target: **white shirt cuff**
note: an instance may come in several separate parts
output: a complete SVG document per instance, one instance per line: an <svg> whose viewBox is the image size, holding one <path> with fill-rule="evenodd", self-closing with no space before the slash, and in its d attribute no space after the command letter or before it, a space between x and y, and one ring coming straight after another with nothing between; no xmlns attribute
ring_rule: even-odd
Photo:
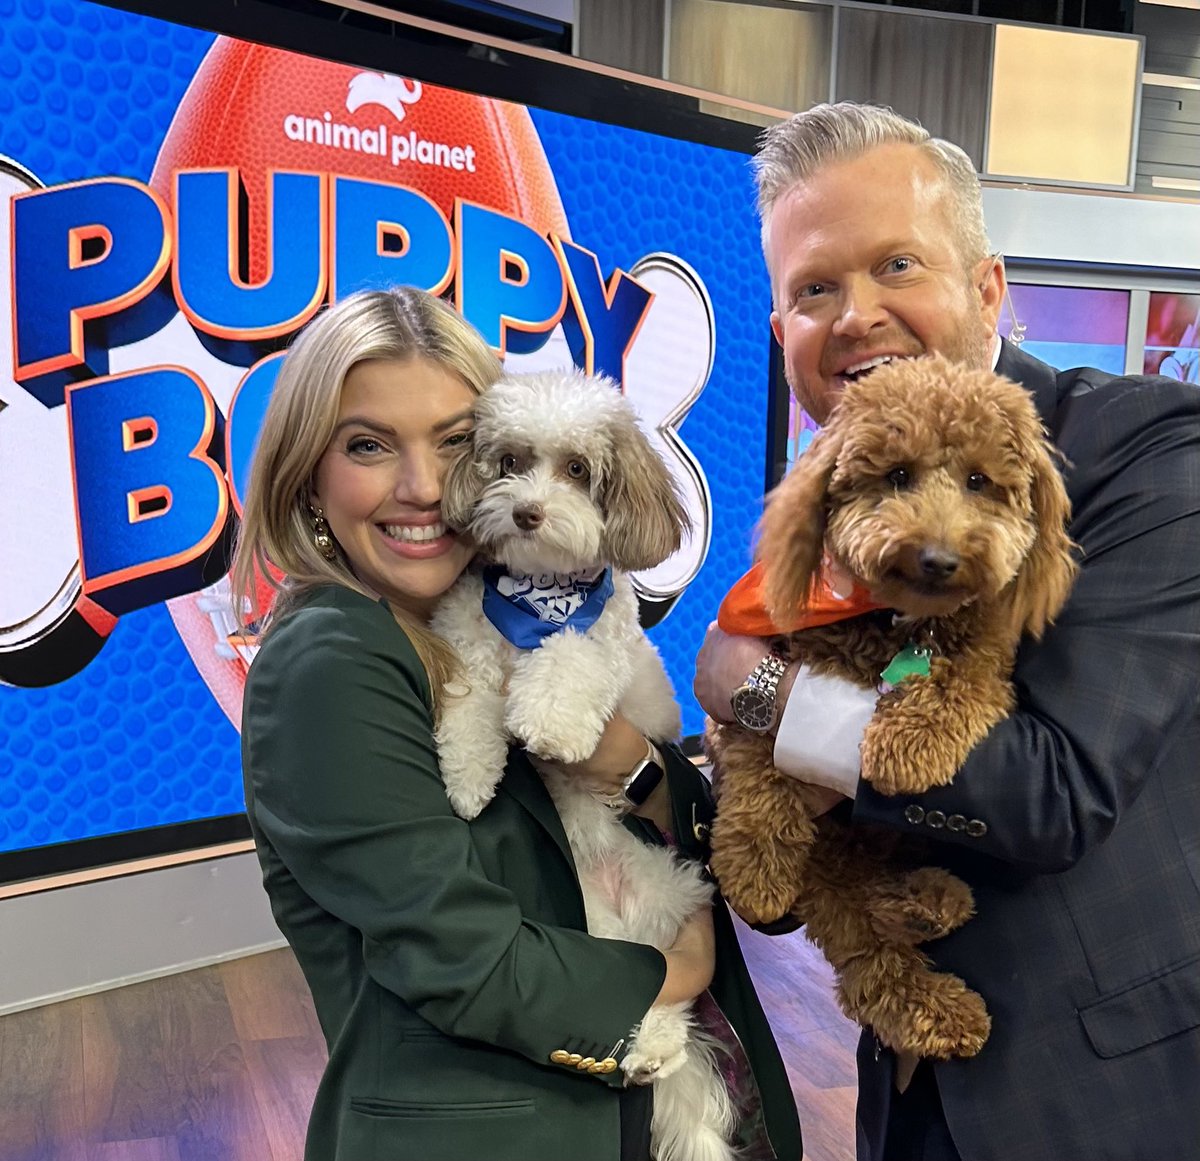
<svg viewBox="0 0 1200 1161"><path fill-rule="evenodd" d="M808 666L801 664L778 726L774 751L775 766L784 774L840 792L851 799L855 796L860 772L860 746L867 726L876 708L877 692L861 688L843 679L815 674Z"/></svg>

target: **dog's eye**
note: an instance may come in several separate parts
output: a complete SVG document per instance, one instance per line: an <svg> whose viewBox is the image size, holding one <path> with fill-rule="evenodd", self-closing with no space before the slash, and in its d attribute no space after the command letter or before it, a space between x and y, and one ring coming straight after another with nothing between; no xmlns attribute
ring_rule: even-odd
<svg viewBox="0 0 1200 1161"><path fill-rule="evenodd" d="M586 464L579 460L570 460L566 465L566 470L569 477L575 480L584 480L588 478L589 474L589 470Z"/></svg>
<svg viewBox="0 0 1200 1161"><path fill-rule="evenodd" d="M902 467L898 467L893 469L887 474L886 478L890 484L898 490L902 490L908 488L911 481L910 474L907 468Z"/></svg>
<svg viewBox="0 0 1200 1161"><path fill-rule="evenodd" d="M517 464L517 459L513 454L509 453L500 458L500 470L502 475L507 475L512 473L516 470Z"/></svg>
<svg viewBox="0 0 1200 1161"><path fill-rule="evenodd" d="M981 472L973 472L968 477L966 483L967 489L974 492L982 492L991 482L988 476Z"/></svg>

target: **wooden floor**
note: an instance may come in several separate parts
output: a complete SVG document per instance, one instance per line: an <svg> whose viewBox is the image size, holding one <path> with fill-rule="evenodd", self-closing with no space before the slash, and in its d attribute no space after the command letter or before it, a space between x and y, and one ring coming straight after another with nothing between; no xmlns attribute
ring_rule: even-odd
<svg viewBox="0 0 1200 1161"><path fill-rule="evenodd" d="M308 994L290 951L276 951L0 1018L0 1161L300 1161L307 1111L324 1061L324 1048ZM853 1161L854 1031L833 1004L827 967L800 935L769 939L743 930L743 947L785 1057L800 1110L808 1161Z"/></svg>

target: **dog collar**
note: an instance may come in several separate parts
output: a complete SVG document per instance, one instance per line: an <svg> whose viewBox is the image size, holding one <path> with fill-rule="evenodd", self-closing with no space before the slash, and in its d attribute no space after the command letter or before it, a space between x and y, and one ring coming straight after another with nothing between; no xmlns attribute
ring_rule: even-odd
<svg viewBox="0 0 1200 1161"><path fill-rule="evenodd" d="M611 569L594 569L579 573L550 573L527 576L511 576L499 565L484 568L482 609L490 622L509 642L521 649L535 649L545 638L568 628L583 634L597 621L614 589Z"/></svg>

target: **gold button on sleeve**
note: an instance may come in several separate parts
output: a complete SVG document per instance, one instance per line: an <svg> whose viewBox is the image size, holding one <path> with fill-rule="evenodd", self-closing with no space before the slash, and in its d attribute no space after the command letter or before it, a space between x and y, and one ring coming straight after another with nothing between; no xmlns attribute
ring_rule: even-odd
<svg viewBox="0 0 1200 1161"><path fill-rule="evenodd" d="M562 1049L553 1051L550 1055L549 1058L552 1063L562 1065L569 1063L569 1053Z"/></svg>

